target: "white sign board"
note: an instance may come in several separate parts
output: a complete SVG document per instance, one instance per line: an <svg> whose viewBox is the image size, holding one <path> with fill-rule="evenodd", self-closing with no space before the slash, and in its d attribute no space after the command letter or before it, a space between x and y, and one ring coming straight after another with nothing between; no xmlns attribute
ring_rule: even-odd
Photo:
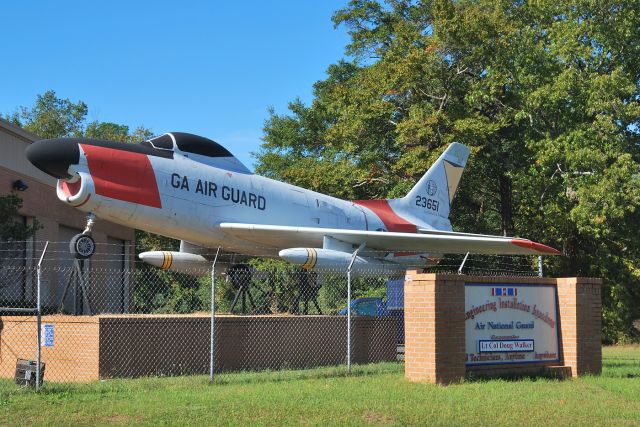
<svg viewBox="0 0 640 427"><path fill-rule="evenodd" d="M486 284L466 283L465 288L465 328L467 365L543 362L559 362L556 287L551 285L515 284Z"/></svg>
<svg viewBox="0 0 640 427"><path fill-rule="evenodd" d="M54 346L54 325L52 324L43 324L42 327L41 331L42 341L42 345L45 347L50 347Z"/></svg>

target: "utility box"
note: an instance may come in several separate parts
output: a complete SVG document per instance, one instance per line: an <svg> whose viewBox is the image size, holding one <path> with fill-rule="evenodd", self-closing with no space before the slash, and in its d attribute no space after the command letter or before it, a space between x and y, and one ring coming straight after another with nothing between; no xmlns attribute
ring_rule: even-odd
<svg viewBox="0 0 640 427"><path fill-rule="evenodd" d="M15 380L16 384L21 385L27 385L31 387L36 387L37 362L30 360L22 359L18 358L17 361L15 373ZM43 382L45 368L45 364L41 362L40 369L40 386Z"/></svg>

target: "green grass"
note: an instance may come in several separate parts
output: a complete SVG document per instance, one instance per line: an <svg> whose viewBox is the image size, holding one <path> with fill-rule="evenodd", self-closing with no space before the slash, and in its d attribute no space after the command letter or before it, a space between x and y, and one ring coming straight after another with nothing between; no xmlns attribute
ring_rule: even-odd
<svg viewBox="0 0 640 427"><path fill-rule="evenodd" d="M411 383L404 380L402 364L384 364L356 367L352 375L346 376L342 367L298 371L228 374L219 376L215 384L210 385L205 377L148 378L133 380L113 380L83 385L46 384L40 393L22 389L8 381L0 381L0 425L126 425L135 424L158 425L272 425L276 424L297 425L427 425L555 425L640 425L640 346L603 348L603 375L563 381L540 378L465 381L448 387Z"/></svg>

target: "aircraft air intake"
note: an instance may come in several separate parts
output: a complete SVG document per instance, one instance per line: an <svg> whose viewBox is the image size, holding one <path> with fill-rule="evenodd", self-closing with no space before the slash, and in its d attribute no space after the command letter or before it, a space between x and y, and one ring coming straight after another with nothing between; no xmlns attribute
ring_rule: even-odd
<svg viewBox="0 0 640 427"><path fill-rule="evenodd" d="M74 177L68 180L64 180L58 179L56 187L56 192L58 199L72 206L78 208L88 203L94 193L95 195L95 187L94 182L90 174L81 172Z"/></svg>

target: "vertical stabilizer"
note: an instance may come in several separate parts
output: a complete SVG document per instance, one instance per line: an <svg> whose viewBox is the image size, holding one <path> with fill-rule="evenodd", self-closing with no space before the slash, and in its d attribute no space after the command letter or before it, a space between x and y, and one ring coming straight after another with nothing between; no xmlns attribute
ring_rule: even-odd
<svg viewBox="0 0 640 427"><path fill-rule="evenodd" d="M404 198L395 200L393 204L400 214L404 213L429 223L431 218L436 215L446 219L449 215L450 207L461 179L469 154L469 148L459 143L452 143Z"/></svg>

